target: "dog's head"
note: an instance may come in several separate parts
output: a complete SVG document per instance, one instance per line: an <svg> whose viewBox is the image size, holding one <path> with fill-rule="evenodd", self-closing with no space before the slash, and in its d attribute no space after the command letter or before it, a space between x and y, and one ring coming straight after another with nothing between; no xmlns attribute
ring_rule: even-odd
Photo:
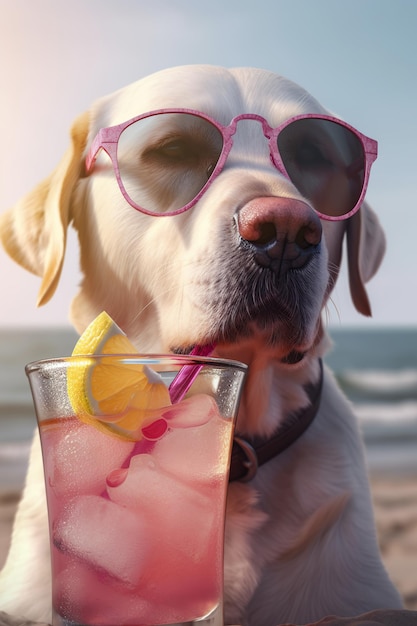
<svg viewBox="0 0 417 626"><path fill-rule="evenodd" d="M215 342L220 354L248 359L261 349L277 360L296 361L315 344L320 333L320 316L338 273L346 233L351 291L354 304L363 315L371 314L364 284L376 272L384 251L384 238L376 216L365 202L352 218L338 222L321 220L309 199L273 161L265 127L276 128L290 118L308 114L329 115L327 111L303 89L283 78L265 71L250 69L229 70L207 66L189 66L158 72L99 101L73 124L71 146L52 175L13 209L1 216L0 227L4 247L17 262L43 278L38 303L45 304L54 293L63 264L67 226L72 222L79 235L83 281L72 307L72 318L79 332L101 311L105 309L144 351L185 351L195 344ZM84 159L99 128L114 126L150 111L185 107L199 112L226 126L239 115L230 150L221 170L191 209L179 214L155 217L133 209L121 193L108 155L102 150L91 172L86 172ZM145 173L134 191L154 210L164 211L187 203L204 184L197 177L210 175L213 166L209 140L203 126L190 127L182 144L166 139L178 136L175 117L166 116L157 137L150 132L141 136L141 168ZM335 195L347 194L343 180ZM184 142L194 142L184 158ZM184 159L179 168L176 157Z"/></svg>

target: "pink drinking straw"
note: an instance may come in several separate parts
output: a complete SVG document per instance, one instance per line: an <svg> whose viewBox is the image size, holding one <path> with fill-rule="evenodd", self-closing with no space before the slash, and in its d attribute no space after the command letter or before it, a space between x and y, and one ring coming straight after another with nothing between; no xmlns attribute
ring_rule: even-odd
<svg viewBox="0 0 417 626"><path fill-rule="evenodd" d="M180 402L190 388L195 379L202 368L202 365L184 365L179 371L169 386L169 391L171 402L174 404ZM213 351L215 347L215 344L208 344L201 346L198 345L190 352L190 356L209 356Z"/></svg>

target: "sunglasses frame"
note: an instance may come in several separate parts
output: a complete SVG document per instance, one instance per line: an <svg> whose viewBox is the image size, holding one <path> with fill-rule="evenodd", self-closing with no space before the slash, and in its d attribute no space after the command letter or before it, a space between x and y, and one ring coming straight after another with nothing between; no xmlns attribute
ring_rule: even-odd
<svg viewBox="0 0 417 626"><path fill-rule="evenodd" d="M294 184L287 172L278 149L278 135L291 124L299 120L314 119L333 122L350 131L359 139L362 145L365 158L365 170L361 194L355 206L346 214L335 216L326 215L314 208L320 218L329 221L339 221L347 219L356 213L362 204L368 185L371 167L377 156L377 141L366 136L344 121L331 116L318 114L301 114L288 119L275 128L271 127L263 116L251 113L240 114L232 119L229 125L225 126L204 113L192 109L182 108L169 108L155 110L142 114L120 124L100 129L93 140L85 161L87 175L92 172L96 160L100 151L104 150L110 157L115 175L121 192L126 201L135 209L150 216L161 217L178 215L192 208L204 194L223 169L233 144L233 137L237 130L237 123L242 120L254 120L261 124L264 136L268 141L271 161L278 171ZM223 138L223 146L218 160L208 180L196 196L188 203L179 209L160 213L150 211L136 204L130 197L125 188L120 174L117 156L118 143L121 135L126 128L143 119L163 114L186 114L198 117L210 123L219 131Z"/></svg>

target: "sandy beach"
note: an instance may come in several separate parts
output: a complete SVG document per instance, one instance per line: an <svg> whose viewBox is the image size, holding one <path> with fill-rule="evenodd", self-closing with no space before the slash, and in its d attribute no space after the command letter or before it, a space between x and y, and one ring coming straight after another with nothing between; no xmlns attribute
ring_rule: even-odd
<svg viewBox="0 0 417 626"><path fill-rule="evenodd" d="M406 608L417 610L417 475L397 476L383 476L379 474L371 476L371 482L379 540L384 561L392 579L403 596ZM0 495L0 568L5 560L9 544L13 518L18 502L18 493L14 491L3 491Z"/></svg>
<svg viewBox="0 0 417 626"><path fill-rule="evenodd" d="M406 608L416 610L417 606L417 475L404 477L387 477L375 476L371 477L371 482L379 541L384 562L393 581L402 595Z"/></svg>

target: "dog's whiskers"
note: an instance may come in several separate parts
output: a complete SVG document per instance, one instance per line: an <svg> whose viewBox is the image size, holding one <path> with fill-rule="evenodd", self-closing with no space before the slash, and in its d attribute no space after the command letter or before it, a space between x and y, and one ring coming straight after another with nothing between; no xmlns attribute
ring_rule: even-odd
<svg viewBox="0 0 417 626"><path fill-rule="evenodd" d="M330 295L323 309L324 315L325 313L325 317L326 327L327 325L328 327L331 322L331 318L332 318L329 305L330 304L332 305L335 311L339 324L341 321L341 314L339 309L334 300Z"/></svg>

